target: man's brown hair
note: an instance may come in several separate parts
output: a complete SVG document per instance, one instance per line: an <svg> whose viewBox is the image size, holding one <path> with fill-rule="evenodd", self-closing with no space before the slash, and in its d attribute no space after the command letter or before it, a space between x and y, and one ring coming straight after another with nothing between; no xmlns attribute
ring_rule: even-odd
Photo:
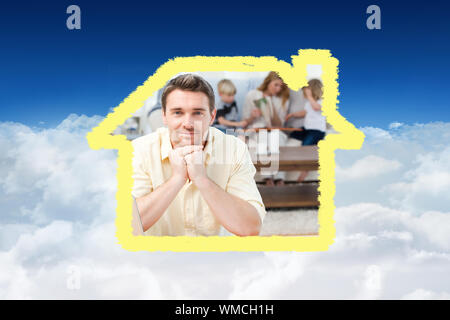
<svg viewBox="0 0 450 320"><path fill-rule="evenodd" d="M197 92L202 92L208 97L210 110L211 114L215 108L215 97L213 89L209 83L201 77L193 74L182 74L170 80L166 85L163 90L161 98L161 103L164 114L166 110L166 105L167 97L171 92L177 89L186 91Z"/></svg>

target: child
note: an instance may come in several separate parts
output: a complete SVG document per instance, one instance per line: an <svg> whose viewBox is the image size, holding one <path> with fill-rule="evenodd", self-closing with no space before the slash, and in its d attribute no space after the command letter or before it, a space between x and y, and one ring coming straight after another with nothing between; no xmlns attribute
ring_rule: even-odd
<svg viewBox="0 0 450 320"><path fill-rule="evenodd" d="M238 121L239 117L237 106L235 100L236 88L232 82L228 79L224 79L218 82L218 91L220 98L220 100L216 106L217 112L214 124L213 125L220 130L226 133L226 129L234 128L239 127L243 127L247 126L247 121Z"/></svg>
<svg viewBox="0 0 450 320"><path fill-rule="evenodd" d="M291 133L290 137L301 140L303 146L312 145L317 145L318 142L324 138L326 129L326 119L322 114L322 89L323 85L319 79L313 79L308 82L308 86L303 88L303 94L307 100L305 104L305 109L301 111L295 112L287 115L285 121L292 117L304 117L304 127L302 127L303 131L295 131ZM302 182L306 177L309 171L302 171L298 179L298 182Z"/></svg>

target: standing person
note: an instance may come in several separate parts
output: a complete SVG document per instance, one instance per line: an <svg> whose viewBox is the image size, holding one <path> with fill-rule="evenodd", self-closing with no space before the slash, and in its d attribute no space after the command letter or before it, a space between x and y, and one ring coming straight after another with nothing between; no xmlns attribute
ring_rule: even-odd
<svg viewBox="0 0 450 320"><path fill-rule="evenodd" d="M323 86L321 81L317 79L308 80L308 86L303 88L303 92L304 96L307 100L305 104L305 109L300 111L288 114L285 119L287 121L294 117L304 117L304 126L302 127L303 131L295 131L291 133L290 137L301 140L303 146L313 145L317 145L317 143L325 137L326 127L326 119L322 112L322 96L323 92L322 90ZM302 171L298 179L298 182L302 182L306 177L309 171Z"/></svg>
<svg viewBox="0 0 450 320"><path fill-rule="evenodd" d="M239 121L239 114L236 102L235 97L237 91L235 86L231 80L223 79L218 82L217 86L220 100L217 104L216 108L217 112L214 124L213 125L220 130L225 133L227 129L231 129L245 127L247 126L247 121Z"/></svg>
<svg viewBox="0 0 450 320"><path fill-rule="evenodd" d="M272 70L266 77L261 85L256 89L249 91L246 96L243 111L243 118L248 124L247 128L278 128L283 127L284 121L286 116L289 103L289 89L278 74ZM271 186L275 184L279 185L283 185L284 173L278 172L277 174L271 175L265 179L266 185ZM284 146L288 137L284 133L280 133L280 138L279 145Z"/></svg>
<svg viewBox="0 0 450 320"><path fill-rule="evenodd" d="M134 150L133 165L133 176L134 182L132 193L136 203L143 230L147 235L170 236L200 236L219 235L223 227L233 234L241 236L258 235L266 212L254 178L256 170L252 162L247 146L239 138L225 134L211 126L216 114L213 89L203 78L190 74L183 74L169 81L163 91L161 99L163 120L166 127L131 141Z"/></svg>

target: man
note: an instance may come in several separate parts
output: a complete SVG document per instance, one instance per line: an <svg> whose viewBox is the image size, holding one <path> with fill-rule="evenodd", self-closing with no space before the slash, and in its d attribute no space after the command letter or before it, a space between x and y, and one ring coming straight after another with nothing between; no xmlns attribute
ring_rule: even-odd
<svg viewBox="0 0 450 320"><path fill-rule="evenodd" d="M155 132L134 140L133 176L134 182L133 190L145 234L149 235L188 236L219 235L221 227L236 235L243 236L258 235L266 212L253 177L256 171L245 143L231 135L227 135L212 127L216 114L213 89L203 78L190 74L184 74L170 80L164 89L161 98L163 121L167 128L160 128Z"/></svg>

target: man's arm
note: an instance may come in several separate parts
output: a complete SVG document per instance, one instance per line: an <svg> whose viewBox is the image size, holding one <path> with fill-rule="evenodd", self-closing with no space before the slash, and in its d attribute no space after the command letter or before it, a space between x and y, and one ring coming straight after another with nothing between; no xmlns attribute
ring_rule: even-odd
<svg viewBox="0 0 450 320"><path fill-rule="evenodd" d="M158 221L180 190L184 185L186 180L181 177L173 175L171 178L150 193L146 195L136 199L136 201L141 219L144 232L146 231Z"/></svg>
<svg viewBox="0 0 450 320"><path fill-rule="evenodd" d="M212 181L207 176L194 182L213 213L221 225L222 225L229 231L239 236L254 236L259 234L261 227L261 220L256 208L244 200L236 196L230 194L218 186Z"/></svg>
<svg viewBox="0 0 450 320"><path fill-rule="evenodd" d="M186 163L184 159L185 156L197 150L201 151L203 147L201 146L191 146L193 145L171 150L169 154L169 159L172 170L172 174L171 178L147 195L137 198L136 201L140 215L144 231L146 231L151 227L159 220L186 182L188 176Z"/></svg>
<svg viewBox="0 0 450 320"><path fill-rule="evenodd" d="M222 189L207 177L206 171L203 162L201 150L200 152L193 152L185 157L186 160L188 173L190 178L199 190L202 196L221 225L234 234L241 236L249 236L258 235L260 231L262 223L260 216L256 208L247 201ZM234 181L242 187L247 188L253 187L256 188L256 185L252 186L251 183L255 184L252 174L241 174L247 170L244 163L239 163L238 167L244 170L235 176L240 181ZM246 159L251 159L248 153ZM251 170L247 172L251 173Z"/></svg>

